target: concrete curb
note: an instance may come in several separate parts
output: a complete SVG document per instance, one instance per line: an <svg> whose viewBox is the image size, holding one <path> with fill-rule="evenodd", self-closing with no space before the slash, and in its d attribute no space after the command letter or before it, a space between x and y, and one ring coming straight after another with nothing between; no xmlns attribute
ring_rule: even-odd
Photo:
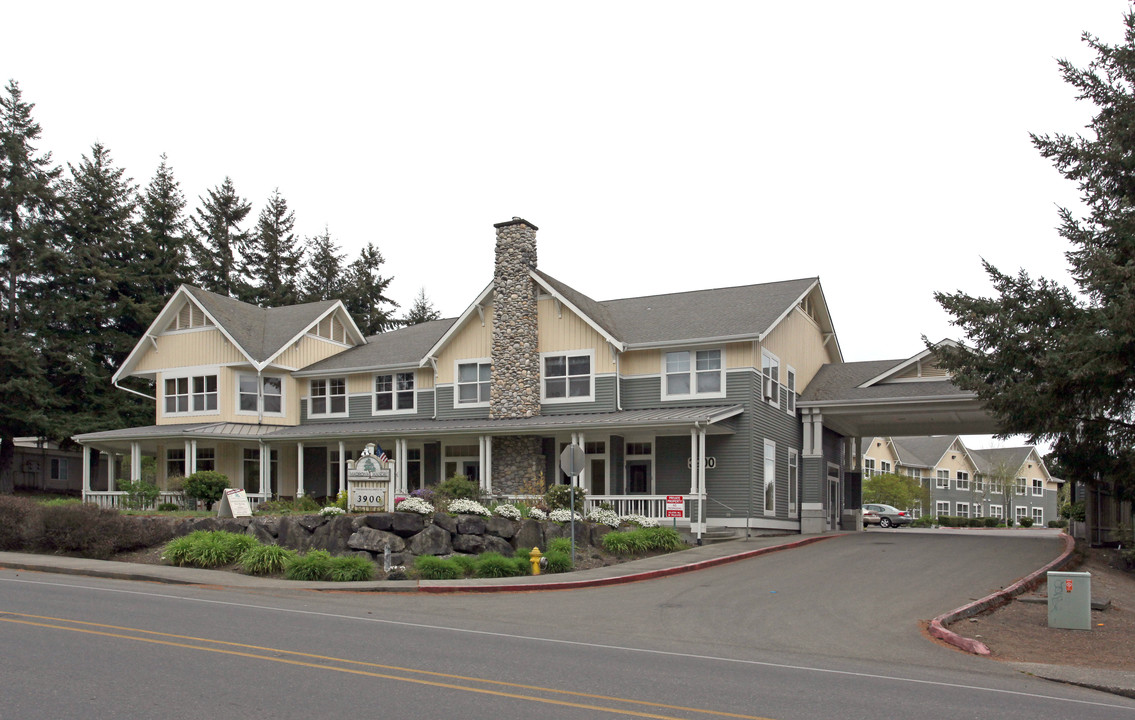
<svg viewBox="0 0 1135 720"><path fill-rule="evenodd" d="M828 535L814 537L717 558L713 558L684 565L616 576L573 581L548 582L540 583L476 585L434 584L432 583L451 583L454 581L419 581L417 591L428 593L472 593L527 592L559 590L572 590L608 586L648 580L701 570L770 553L804 546L841 535Z"/></svg>
<svg viewBox="0 0 1135 720"><path fill-rule="evenodd" d="M983 643L977 640L964 637L950 630L946 626L959 620L971 617L996 608L1008 603L1015 597L1036 587L1048 571L1063 567L1075 549L1075 541L1069 534L1061 534L1065 544L1064 552L1053 561L1011 585L976 601L936 617L929 622L928 631L932 636L972 654L987 656L991 654L989 648Z"/></svg>

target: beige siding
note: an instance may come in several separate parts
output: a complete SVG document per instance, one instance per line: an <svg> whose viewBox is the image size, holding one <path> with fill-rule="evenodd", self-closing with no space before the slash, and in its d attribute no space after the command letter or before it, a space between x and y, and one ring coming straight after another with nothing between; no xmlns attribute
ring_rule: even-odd
<svg viewBox="0 0 1135 720"><path fill-rule="evenodd" d="M948 373L943 369L938 366L934 358L925 358L927 359L914 364L907 368L899 374L895 375L893 379L935 378L947 377Z"/></svg>
<svg viewBox="0 0 1135 720"><path fill-rule="evenodd" d="M975 479L977 471L968 456L957 441L951 447L939 461L934 470L944 469L950 471L951 487L956 479L958 470L968 472L971 482Z"/></svg>
<svg viewBox="0 0 1135 720"><path fill-rule="evenodd" d="M661 350L636 350L623 353L619 360L620 372L622 376L649 375L659 375L661 371Z"/></svg>
<svg viewBox="0 0 1135 720"><path fill-rule="evenodd" d="M306 335L286 350L272 364L283 367L300 369L349 349L350 346L336 343L310 335Z"/></svg>
<svg viewBox="0 0 1135 720"><path fill-rule="evenodd" d="M762 346L778 357L781 364L781 381L785 376L784 366L790 366L796 371L796 384L797 392L803 392L823 364L835 361L834 351L830 351L824 344L823 334L818 325L800 309L796 307L766 338Z"/></svg>
<svg viewBox="0 0 1135 720"><path fill-rule="evenodd" d="M885 461L891 464L891 472L897 472L899 468L897 457L894 454L892 446L885 437L877 437L872 439L871 443L864 454L864 459L870 458L875 460L875 469L881 472L881 462Z"/></svg>
<svg viewBox="0 0 1135 720"><path fill-rule="evenodd" d="M727 369L746 368L751 368L755 367L753 360L754 356L753 352L754 344L750 342L728 343L725 348L726 364Z"/></svg>
<svg viewBox="0 0 1135 720"><path fill-rule="evenodd" d="M156 385L158 393L156 407L155 421L157 425L214 422L256 423L258 419L257 413L238 413L238 379L241 374L256 375L251 368L222 367L217 370L218 380L218 412L210 414L179 415L167 417L163 414L164 404L164 391L163 374L158 372ZM307 382L300 382L289 375L278 373L267 373L283 378L283 416L263 415L262 423L268 425L297 425L299 421L300 393L306 394Z"/></svg>
<svg viewBox="0 0 1135 720"><path fill-rule="evenodd" d="M449 340L439 354L437 362L438 371L437 383L454 383L454 366L456 361L479 358L488 358L491 354L492 320L492 307L485 307L485 322L483 326L479 316L475 311Z"/></svg>
<svg viewBox="0 0 1135 720"><path fill-rule="evenodd" d="M211 329L198 331L179 332L160 335L156 338L156 348L147 337L141 341L145 349L135 368L135 373L142 373L174 368L203 366L247 362L246 358L239 351L219 330Z"/></svg>
<svg viewBox="0 0 1135 720"><path fill-rule="evenodd" d="M606 339L567 307L561 307L558 311L555 302L550 298L538 302L538 339L540 352L593 350L595 358L594 373L610 373L615 371L616 367Z"/></svg>

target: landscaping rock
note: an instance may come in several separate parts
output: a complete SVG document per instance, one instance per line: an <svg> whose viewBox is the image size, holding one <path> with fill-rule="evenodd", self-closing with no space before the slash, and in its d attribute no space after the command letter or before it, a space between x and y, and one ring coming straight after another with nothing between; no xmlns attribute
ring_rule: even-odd
<svg viewBox="0 0 1135 720"><path fill-rule="evenodd" d="M364 526L383 531L391 531L393 527L393 517L394 513L377 513L363 516L359 518L355 530L359 529Z"/></svg>
<svg viewBox="0 0 1135 720"><path fill-rule="evenodd" d="M363 550L381 555L386 547L390 547L392 552L401 552L406 546L405 540L396 534L367 527L363 527L353 534L347 539L346 544L349 548L356 550Z"/></svg>
<svg viewBox="0 0 1135 720"><path fill-rule="evenodd" d="M530 550L534 547L540 547L542 552L545 548L545 538L543 526L539 521L532 519L525 519L520 521L515 534L512 538L512 546L515 548L524 548Z"/></svg>
<svg viewBox="0 0 1135 720"><path fill-rule="evenodd" d="M314 532L319 527L325 523L327 518L319 515L303 515L295 517L296 522L302 526L310 532Z"/></svg>
<svg viewBox="0 0 1135 720"><path fill-rule="evenodd" d="M491 535L485 535L483 538L485 552L496 552L509 557L513 556L514 550L508 541L502 538Z"/></svg>
<svg viewBox="0 0 1135 720"><path fill-rule="evenodd" d="M597 547L602 547L602 538L607 534L613 530L610 526L599 523L589 525L589 541L592 546Z"/></svg>
<svg viewBox="0 0 1135 720"><path fill-rule="evenodd" d="M270 533L266 524L258 522L249 524L246 530L246 534L252 537L262 544L277 544L276 537Z"/></svg>
<svg viewBox="0 0 1135 720"><path fill-rule="evenodd" d="M456 534L458 531L458 525L457 518L446 513L442 512L438 512L433 515L433 523L441 527L451 534Z"/></svg>
<svg viewBox="0 0 1135 720"><path fill-rule="evenodd" d="M309 549L311 541L311 533L293 517L286 516L281 518L278 530L277 543L282 546L301 551Z"/></svg>
<svg viewBox="0 0 1135 720"><path fill-rule="evenodd" d="M316 529L311 538L311 548L327 550L334 555L348 551L348 540L353 534L353 520L346 516L334 516Z"/></svg>
<svg viewBox="0 0 1135 720"><path fill-rule="evenodd" d="M462 534L459 533L453 537L452 546L454 551L469 554L478 554L485 551L486 544L484 535Z"/></svg>
<svg viewBox="0 0 1135 720"><path fill-rule="evenodd" d="M409 539L406 546L413 555L445 555L453 552L450 533L440 527L431 524L420 532Z"/></svg>
<svg viewBox="0 0 1135 720"><path fill-rule="evenodd" d="M500 538L509 539L515 536L517 529L517 522L498 516L484 519L485 528L485 532L490 535Z"/></svg>
<svg viewBox="0 0 1135 720"><path fill-rule="evenodd" d="M393 512L392 531L402 537L407 538L414 536L422 532L425 528L430 519L417 513L403 512ZM449 533L439 528L443 532L448 536Z"/></svg>
<svg viewBox="0 0 1135 720"><path fill-rule="evenodd" d="M462 534L477 535L484 535L486 528L486 518L476 515L457 515L457 532Z"/></svg>

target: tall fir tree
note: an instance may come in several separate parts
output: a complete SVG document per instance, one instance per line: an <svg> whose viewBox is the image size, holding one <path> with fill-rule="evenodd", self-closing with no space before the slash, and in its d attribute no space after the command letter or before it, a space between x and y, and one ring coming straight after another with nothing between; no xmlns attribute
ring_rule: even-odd
<svg viewBox="0 0 1135 720"><path fill-rule="evenodd" d="M299 283L303 249L294 233L295 215L277 188L261 211L252 240L242 259L244 273L252 285L254 301L263 306L276 307L294 304L300 300Z"/></svg>
<svg viewBox="0 0 1135 720"><path fill-rule="evenodd" d="M56 225L58 214L60 168L51 166L51 153L38 154L35 146L42 129L32 116L34 104L24 101L18 84L10 79L0 99L0 493L11 493L14 488L14 437L21 435L45 435L50 431L48 419L54 388L47 382L38 345L44 336L34 298L38 293L43 274L40 264L49 247Z"/></svg>
<svg viewBox="0 0 1135 720"><path fill-rule="evenodd" d="M401 320L401 324L406 325L412 325L419 324L439 319L441 315L433 306L426 294L424 287L422 287L417 295L413 304Z"/></svg>
<svg viewBox="0 0 1135 720"><path fill-rule="evenodd" d="M152 292L148 293L158 304L153 310L154 315L181 284L192 280L187 220L184 214L186 200L164 153L158 168L141 196L138 241L140 252L138 259L138 271L152 286Z"/></svg>
<svg viewBox="0 0 1135 720"><path fill-rule="evenodd" d="M1080 219L1068 208L1060 210L1060 233L1073 247L1067 254L1076 291L1044 278L1032 279L1023 269L1014 277L984 263L997 295L977 298L961 293L937 293L935 297L969 338L971 347L941 348L941 361L960 387L975 391L1008 431L1028 434L1029 442L1052 441L1053 455L1070 473L1067 479L1093 484L1099 479L1135 489L1135 216L1131 211L1135 201L1135 107L1135 9L1126 13L1124 42L1109 46L1086 32L1082 38L1097 56L1085 69L1060 59L1062 77L1076 90L1078 98L1093 103L1098 111L1088 127L1090 135L1032 135L1033 144L1065 177L1077 183L1088 214Z"/></svg>
<svg viewBox="0 0 1135 720"><path fill-rule="evenodd" d="M197 283L205 289L220 294L247 300L252 296L251 288L242 275L238 255L248 247L251 237L250 233L240 227L251 211L251 204L237 194L231 178L226 177L221 185L207 192L207 197L200 197L201 205L191 220L196 237L197 261Z"/></svg>
<svg viewBox="0 0 1135 720"><path fill-rule="evenodd" d="M307 266L300 283L301 300L307 302L341 298L345 288L343 263L345 256L340 247L330 236L329 230L325 226L324 233L307 238L305 250Z"/></svg>
<svg viewBox="0 0 1135 720"><path fill-rule="evenodd" d="M357 259L350 264L347 274L350 283L344 290L344 302L349 312L356 321L364 335L373 335L384 331L398 324L393 315L393 311L399 304L384 295L393 278L381 276L380 270L385 261L379 249L372 243L368 242Z"/></svg>

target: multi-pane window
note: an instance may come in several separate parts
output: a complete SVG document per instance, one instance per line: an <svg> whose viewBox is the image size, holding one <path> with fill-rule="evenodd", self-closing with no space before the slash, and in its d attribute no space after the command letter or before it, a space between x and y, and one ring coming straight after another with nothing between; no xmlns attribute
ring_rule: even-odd
<svg viewBox="0 0 1135 720"><path fill-rule="evenodd" d="M216 374L184 377L166 378L164 384L164 410L166 414L215 412L218 408L218 383Z"/></svg>
<svg viewBox="0 0 1135 720"><path fill-rule="evenodd" d="M487 362L469 362L467 363L459 363L457 367L457 402L461 404L469 404L488 403L490 396L491 374L491 364Z"/></svg>
<svg viewBox="0 0 1135 720"><path fill-rule="evenodd" d="M796 410L796 374L793 368L786 367L787 399L787 405L786 410L789 415L795 416Z"/></svg>
<svg viewBox="0 0 1135 720"><path fill-rule="evenodd" d="M666 352L665 357L664 380L664 397L681 397L693 395L718 394L723 393L723 374L722 351L718 349L707 350Z"/></svg>
<svg viewBox="0 0 1135 720"><path fill-rule="evenodd" d="M1019 521L1022 518L1028 516L1028 508L1025 506L1015 506L1015 519Z"/></svg>
<svg viewBox="0 0 1135 720"><path fill-rule="evenodd" d="M167 478L183 476L187 474L185 463L186 458L184 449L167 449L166 454L166 474Z"/></svg>
<svg viewBox="0 0 1135 720"><path fill-rule="evenodd" d="M942 516L949 515L949 510L950 506L948 501L936 501L936 514Z"/></svg>
<svg viewBox="0 0 1135 720"><path fill-rule="evenodd" d="M309 415L314 416L323 415L346 414L347 410L346 382L345 378L334 378L330 379L310 380L309 405Z"/></svg>
<svg viewBox="0 0 1135 720"><path fill-rule="evenodd" d="M863 458L863 478L865 479L873 477L876 473L876 461L872 458Z"/></svg>
<svg viewBox="0 0 1135 720"><path fill-rule="evenodd" d="M959 502L956 505L956 516L958 517L969 518L969 513L970 507L969 503Z"/></svg>
<svg viewBox="0 0 1135 720"><path fill-rule="evenodd" d="M1026 478L1016 478L1015 483L1015 491L1017 495L1021 496L1026 495Z"/></svg>
<svg viewBox="0 0 1135 720"><path fill-rule="evenodd" d="M1003 509L1003 505L992 505L992 503L989 507L989 513L990 517L1000 519L1004 517Z"/></svg>
<svg viewBox="0 0 1135 720"><path fill-rule="evenodd" d="M769 440L764 440L764 515L775 515L775 494L776 446L774 442Z"/></svg>
<svg viewBox="0 0 1135 720"><path fill-rule="evenodd" d="M1044 485L1042 479L1034 478L1032 481L1032 496L1044 496Z"/></svg>
<svg viewBox="0 0 1135 720"><path fill-rule="evenodd" d="M968 490L970 487L969 472L961 471L957 471L956 480L956 490Z"/></svg>
<svg viewBox="0 0 1135 720"><path fill-rule="evenodd" d="M259 493L261 488L260 479L260 467L261 451L256 448L244 448L243 453L243 489L250 493ZM277 487L278 471L278 450L267 451L269 458L269 475L267 479L266 489L270 495L273 487Z"/></svg>
<svg viewBox="0 0 1135 720"><path fill-rule="evenodd" d="M799 467L798 451L794 449L789 449L788 454L788 509L791 516L797 514Z"/></svg>
<svg viewBox="0 0 1135 720"><path fill-rule="evenodd" d="M973 513L973 517L978 518L983 517L983 509L981 503L974 503L972 507Z"/></svg>
<svg viewBox="0 0 1135 720"><path fill-rule="evenodd" d="M881 460L880 463L880 473L892 473L892 465L889 461Z"/></svg>
<svg viewBox="0 0 1135 720"><path fill-rule="evenodd" d="M592 397L591 355L587 354L560 354L543 356L543 387L545 400L588 399Z"/></svg>
<svg viewBox="0 0 1135 720"><path fill-rule="evenodd" d="M240 376L238 380L238 411L242 413L255 413L260 411L260 397L263 399L263 413L268 414L283 414L283 380L279 377L250 375L246 374Z"/></svg>
<svg viewBox="0 0 1135 720"><path fill-rule="evenodd" d="M774 406L779 406L779 359L765 351L762 351L762 392L764 399Z"/></svg>
<svg viewBox="0 0 1135 720"><path fill-rule="evenodd" d="M1031 508L1032 516L1033 523L1039 526L1042 526L1044 522L1043 517L1043 508L1039 507L1035 507Z"/></svg>
<svg viewBox="0 0 1135 720"><path fill-rule="evenodd" d="M211 448L198 448L196 455L196 471L215 471L216 467L215 454L215 450Z"/></svg>
<svg viewBox="0 0 1135 720"><path fill-rule="evenodd" d="M917 468L907 468L906 472L908 476L917 480L921 483L921 469Z"/></svg>
<svg viewBox="0 0 1135 720"><path fill-rule="evenodd" d="M69 480L68 460L60 458L52 458L50 462L50 477L54 480Z"/></svg>
<svg viewBox="0 0 1135 720"><path fill-rule="evenodd" d="M936 489L949 489L949 470L936 470Z"/></svg>
<svg viewBox="0 0 1135 720"><path fill-rule="evenodd" d="M399 411L412 411L415 407L415 377L413 372L375 375L374 412Z"/></svg>
<svg viewBox="0 0 1135 720"><path fill-rule="evenodd" d="M1002 494L1004 489L1003 480L995 478L989 478L988 482L989 492L995 494Z"/></svg>

